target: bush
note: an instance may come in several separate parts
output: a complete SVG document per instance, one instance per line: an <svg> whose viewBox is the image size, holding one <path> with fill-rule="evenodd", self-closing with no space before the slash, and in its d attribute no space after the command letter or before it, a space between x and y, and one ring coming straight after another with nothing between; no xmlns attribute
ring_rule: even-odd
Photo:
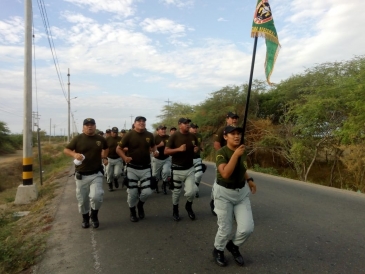
<svg viewBox="0 0 365 274"><path fill-rule="evenodd" d="M261 168L258 164L254 164L253 169L254 171L268 174L275 175L279 175L278 171L275 168L271 167L266 168L262 167Z"/></svg>

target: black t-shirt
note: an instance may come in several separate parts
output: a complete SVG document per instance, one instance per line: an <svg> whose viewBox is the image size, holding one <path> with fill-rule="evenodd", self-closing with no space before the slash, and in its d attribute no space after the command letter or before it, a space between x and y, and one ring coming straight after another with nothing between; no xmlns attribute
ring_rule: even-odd
<svg viewBox="0 0 365 274"><path fill-rule="evenodd" d="M118 145L119 142L121 141L122 137L118 136L114 137L110 136L106 138L106 141L109 149L108 156L109 158L116 159L121 157L116 153L116 149Z"/></svg>
<svg viewBox="0 0 365 274"><path fill-rule="evenodd" d="M146 165L150 164L151 160L150 153L150 148L154 147L155 145L154 137L152 133L147 131L139 132L132 130L126 134L118 144L122 149L126 147L128 148L128 157L132 158L131 164L138 165Z"/></svg>
<svg viewBox="0 0 365 274"><path fill-rule="evenodd" d="M164 146L158 147L157 150L159 151L159 155L156 157L155 158L160 160L164 160L169 157L169 155L165 155L164 152L165 147L167 142L169 138L169 135L165 135L161 136L160 135L156 135L155 138L155 144L157 145L161 143L161 140L164 144Z"/></svg>
<svg viewBox="0 0 365 274"><path fill-rule="evenodd" d="M108 149L106 139L99 135L90 136L83 133L75 137L74 137L66 147L71 150L84 155L85 157L81 165L75 167L76 171L86 172L99 170L101 165L101 154L102 150Z"/></svg>
<svg viewBox="0 0 365 274"><path fill-rule="evenodd" d="M172 135L170 136L166 145L166 147L173 149L178 148L182 145L186 143L186 151L180 152L179 152L172 154L172 164L173 164L189 168L194 165L193 164L194 152L194 148L198 143L198 141L195 135L189 132L187 134L183 134L179 131L177 131Z"/></svg>

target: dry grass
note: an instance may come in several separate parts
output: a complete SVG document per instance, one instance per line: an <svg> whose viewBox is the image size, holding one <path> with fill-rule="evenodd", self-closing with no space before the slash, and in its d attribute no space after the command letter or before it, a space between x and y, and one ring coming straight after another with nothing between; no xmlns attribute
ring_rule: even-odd
<svg viewBox="0 0 365 274"><path fill-rule="evenodd" d="M21 184L22 166L18 161L14 161L4 164L1 175L2 180L1 185L4 190L0 192L0 273L18 273L26 269L35 264L40 255L45 251L47 238L52 226L55 211L55 207L50 206L54 197L55 190L60 187L63 177L67 175L71 163L69 158L65 157L62 153L63 146L57 145L48 147L42 151L42 155L46 155L47 164L44 164L43 170L46 170L43 177L43 186L40 185L37 173L38 164L34 162L34 174L33 183L37 184L38 194L38 200L26 205L14 205L14 201L18 185ZM29 211L29 215L22 217L15 217L14 212Z"/></svg>

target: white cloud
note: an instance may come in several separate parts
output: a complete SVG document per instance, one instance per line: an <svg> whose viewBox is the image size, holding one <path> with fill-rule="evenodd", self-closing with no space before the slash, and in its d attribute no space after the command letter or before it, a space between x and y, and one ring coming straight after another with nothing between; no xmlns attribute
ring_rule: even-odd
<svg viewBox="0 0 365 274"><path fill-rule="evenodd" d="M90 11L95 13L102 12L116 13L116 14L124 17L128 17L134 14L136 8L133 6L134 0L101 0L103 1L97 0L63 0L72 3L81 7L88 7Z"/></svg>
<svg viewBox="0 0 365 274"><path fill-rule="evenodd" d="M145 18L140 24L143 30L147 32L153 33L172 34L180 34L185 33L186 28L184 25L175 23L174 21L164 18L157 19Z"/></svg>
<svg viewBox="0 0 365 274"><path fill-rule="evenodd" d="M12 17L8 20L2 21L0 21L0 43L5 44L5 43L16 44L22 42L24 39L24 22L23 18L19 17Z"/></svg>
<svg viewBox="0 0 365 274"><path fill-rule="evenodd" d="M222 17L220 17L220 19L219 17L217 21L220 22L225 22L229 21L227 20Z"/></svg>
<svg viewBox="0 0 365 274"><path fill-rule="evenodd" d="M176 6L180 8L189 7L193 7L194 5L194 0L184 0L186 1L182 0L160 0L160 2L161 2L168 5L172 5Z"/></svg>

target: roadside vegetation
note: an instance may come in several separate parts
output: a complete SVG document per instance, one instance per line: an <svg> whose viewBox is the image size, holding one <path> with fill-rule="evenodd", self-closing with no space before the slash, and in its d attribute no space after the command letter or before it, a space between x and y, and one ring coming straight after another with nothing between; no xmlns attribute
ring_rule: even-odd
<svg viewBox="0 0 365 274"><path fill-rule="evenodd" d="M250 168L259 171L318 184L365 193L365 56L358 56L348 61L319 64L301 73L294 75L272 87L268 86L264 81L254 80L251 93L247 126L245 134L245 144L249 153L248 162ZM246 104L248 85L244 84L240 86L227 86L217 91L211 93L205 101L198 105L181 104L177 102L163 106L162 112L160 116L160 123L154 125L163 124L169 126L176 126L179 117L189 117L195 123L199 124L199 131L203 136L203 141L206 145L202 156L207 160L214 160L213 136L225 122L225 114L229 111L234 111L241 116L239 125L242 125L244 111Z"/></svg>
<svg viewBox="0 0 365 274"><path fill-rule="evenodd" d="M22 158L4 163L0 171L1 182L0 185L0 273L17 273L28 268L36 263L37 258L43 253L46 247L46 241L51 228L54 215L54 207L49 206L57 190L64 181L64 177L68 175L68 171L71 163L69 158L63 154L64 143L59 143L42 144L42 159L43 179L42 187L39 182L38 149L34 149L33 154L34 158L33 165L33 183L37 185L38 193L38 199L30 204L26 205L17 205L13 204L18 186L22 183ZM22 217L17 215L28 211L28 215Z"/></svg>

